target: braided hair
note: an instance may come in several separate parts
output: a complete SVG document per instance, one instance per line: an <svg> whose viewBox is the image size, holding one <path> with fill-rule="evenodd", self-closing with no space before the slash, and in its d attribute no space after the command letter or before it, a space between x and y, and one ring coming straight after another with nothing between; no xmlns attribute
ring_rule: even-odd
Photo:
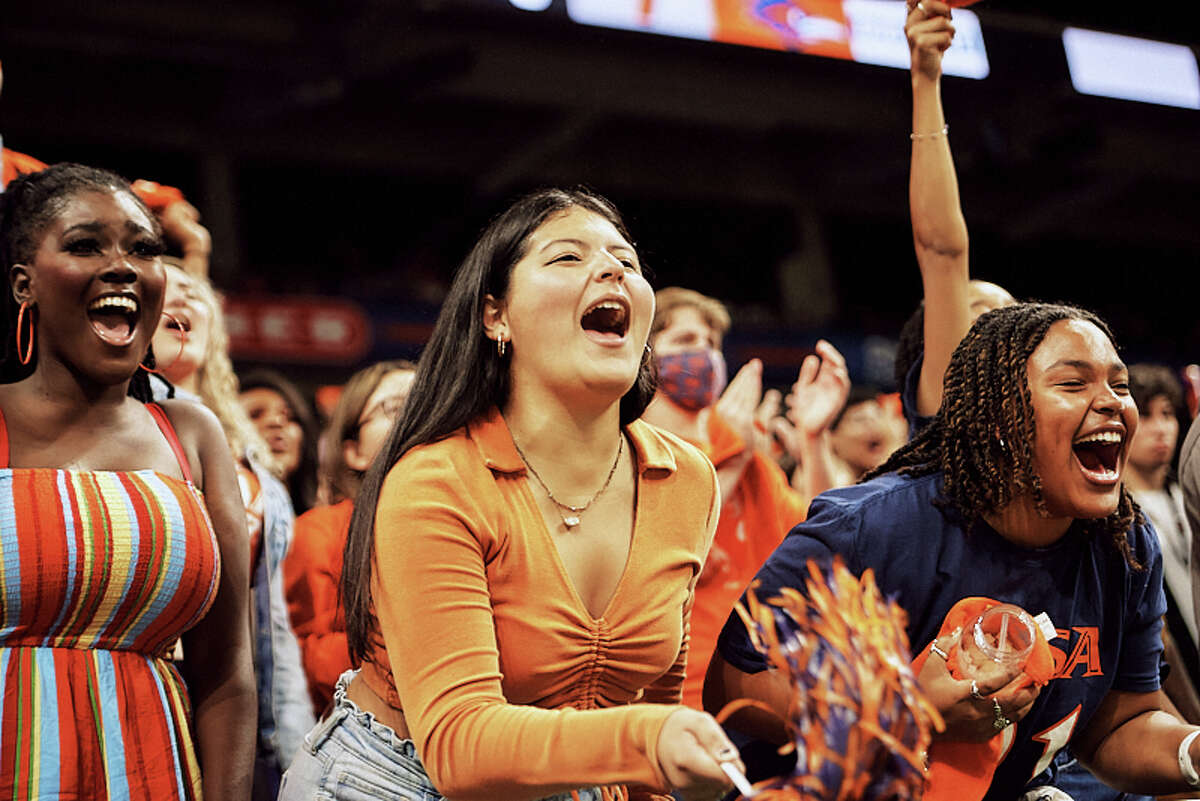
<svg viewBox="0 0 1200 801"><path fill-rule="evenodd" d="M943 479L940 503L960 514L968 530L985 514L996 512L1022 496L1031 496L1038 511L1047 514L1041 479L1033 465L1037 430L1027 375L1027 363L1054 322L1077 319L1094 324L1115 344L1110 328L1092 312L1064 304L1023 303L990 311L979 318L955 350L945 374L942 405L933 421L907 444L864 477L864 481L892 471L916 477L941 472ZM1134 569L1140 569L1126 536L1131 526L1143 518L1123 485L1116 511L1104 518L1080 521L1086 534L1103 536Z"/></svg>
<svg viewBox="0 0 1200 801"><path fill-rule="evenodd" d="M61 163L38 172L28 173L11 182L0 196L0 268L7 279L14 265L33 260L43 234L73 196L86 192L125 192L144 210L159 239L162 234L158 219L133 191L125 179L110 171L73 163ZM17 352L17 328L19 305L10 289L0 304L0 323L4 331L0 363L0 383L12 383L28 377L36 368L36 356L26 365L21 365ZM152 399L148 373L139 369L130 382L128 394L146 403ZM144 364L154 368L153 354L148 354Z"/></svg>

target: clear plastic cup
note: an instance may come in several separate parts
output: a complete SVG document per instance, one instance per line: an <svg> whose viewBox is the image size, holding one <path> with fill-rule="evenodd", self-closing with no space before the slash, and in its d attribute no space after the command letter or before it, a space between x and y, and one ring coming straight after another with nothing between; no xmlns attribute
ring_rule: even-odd
<svg viewBox="0 0 1200 801"><path fill-rule="evenodd" d="M1019 607L1011 604L1000 604L991 608L973 620L963 631L960 637L960 669L965 677L989 683L1024 666L1033 649L1036 624L1030 615Z"/></svg>

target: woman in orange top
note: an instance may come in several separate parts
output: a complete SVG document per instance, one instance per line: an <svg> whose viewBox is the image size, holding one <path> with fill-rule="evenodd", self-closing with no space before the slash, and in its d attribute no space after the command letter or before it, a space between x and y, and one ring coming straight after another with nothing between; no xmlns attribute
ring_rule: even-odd
<svg viewBox="0 0 1200 801"><path fill-rule="evenodd" d="M680 706L691 597L717 521L718 493L714 469L693 446L637 420L653 392L647 339L654 297L619 215L607 201L583 192L546 190L521 199L490 224L460 268L418 367L411 397L364 481L349 534L343 579L349 648L363 670L339 682L333 714L309 734L308 746L286 776L280 798L347 797L559 799L643 798L675 788L690 798L716 798L729 786L719 762L742 766L735 750L711 716Z"/></svg>
<svg viewBox="0 0 1200 801"><path fill-rule="evenodd" d="M342 569L342 558L354 503L365 472L380 449L411 388L415 367L408 361L386 361L373 364L355 373L347 382L334 409L326 432L322 457L322 481L328 484L334 504L315 507L296 519L292 544L283 562L284 590L292 626L300 645L304 667L314 707L318 715L330 705L338 677L351 666L338 590Z"/></svg>

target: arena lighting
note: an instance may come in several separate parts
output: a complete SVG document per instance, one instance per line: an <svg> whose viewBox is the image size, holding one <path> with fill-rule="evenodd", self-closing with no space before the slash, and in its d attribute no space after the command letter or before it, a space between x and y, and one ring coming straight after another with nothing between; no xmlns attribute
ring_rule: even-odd
<svg viewBox="0 0 1200 801"><path fill-rule="evenodd" d="M903 28L907 5L899 0L737 0L737 4L712 0L566 0L568 17L582 24L811 54L909 70L910 56ZM988 75L989 65L978 17L970 11L955 9L956 38L943 60L944 73L981 80Z"/></svg>
<svg viewBox="0 0 1200 801"><path fill-rule="evenodd" d="M1099 96L1196 109L1200 109L1200 73L1194 52L1187 46L1069 27L1063 31L1063 43L1073 86L1080 93Z"/></svg>
<svg viewBox="0 0 1200 801"><path fill-rule="evenodd" d="M510 4L516 8L521 10L537 12L547 10L550 6L553 0L509 0Z"/></svg>

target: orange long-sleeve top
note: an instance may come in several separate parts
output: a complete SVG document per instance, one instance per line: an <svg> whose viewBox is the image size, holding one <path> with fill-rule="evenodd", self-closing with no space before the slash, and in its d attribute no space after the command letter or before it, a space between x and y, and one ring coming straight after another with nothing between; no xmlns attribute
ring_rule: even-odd
<svg viewBox="0 0 1200 801"><path fill-rule="evenodd" d="M419 755L435 786L449 799L533 799L585 786L633 784L666 791L655 748L661 727L679 704L688 646L688 622L694 586L709 546L718 511L719 493L712 465L696 448L638 420L625 428L637 464L637 495L633 536L625 569L601 618L588 614L559 558L504 420L495 409L445 440L413 448L388 472L377 507L373 598L385 650L376 649L361 674L372 690L404 713Z"/></svg>
<svg viewBox="0 0 1200 801"><path fill-rule="evenodd" d="M730 498L723 499L714 541L696 588L691 623L690 653L683 692L683 703L701 710L704 677L721 630L739 598L759 569L792 527L805 519L809 500L791 488L783 470L765 455L754 453ZM709 414L707 429L709 441L703 449L716 467L744 452L746 445L738 434L713 410Z"/></svg>
<svg viewBox="0 0 1200 801"><path fill-rule="evenodd" d="M338 676L351 667L343 611L339 603L339 592L345 543L354 507L352 501L348 499L330 506L315 507L296 518L290 549L283 561L284 593L293 630L297 638L315 712L319 716L331 702Z"/></svg>

